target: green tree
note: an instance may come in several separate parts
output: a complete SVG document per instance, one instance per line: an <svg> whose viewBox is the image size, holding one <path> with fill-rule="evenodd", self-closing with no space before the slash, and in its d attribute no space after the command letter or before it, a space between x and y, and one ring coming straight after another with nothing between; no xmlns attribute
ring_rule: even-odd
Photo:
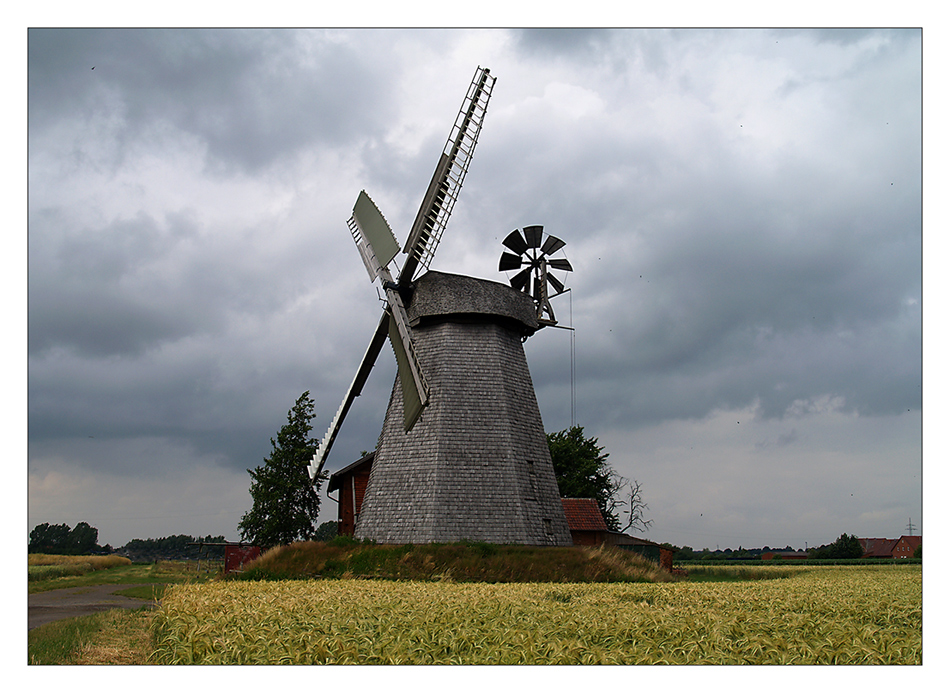
<svg viewBox="0 0 950 693"><path fill-rule="evenodd" d="M619 530L620 522L616 514L618 502L615 495L624 485L624 480L616 474L606 461L610 453L605 453L595 437L585 438L583 426L574 426L559 432L547 434L548 441L560 496L564 498L591 498L595 499L609 528L613 530Z"/></svg>
<svg viewBox="0 0 950 693"><path fill-rule="evenodd" d="M338 535L338 521L324 521L318 528L313 538L318 541L328 542Z"/></svg>
<svg viewBox="0 0 950 693"><path fill-rule="evenodd" d="M252 509L244 515L238 526L242 540L266 547L312 539L315 535L320 503L318 492L326 473L311 482L307 469L317 447L317 441L310 436L314 404L306 390L288 413L288 423L280 429L276 441L271 437L272 450L263 465L248 471L252 479L250 491L253 502Z"/></svg>
<svg viewBox="0 0 950 693"><path fill-rule="evenodd" d="M854 534L850 535L843 533L836 541L828 545L823 545L809 552L810 557L821 559L861 558L864 552L859 540Z"/></svg>
<svg viewBox="0 0 950 693"><path fill-rule="evenodd" d="M38 524L31 532L28 552L35 553L63 554L69 550L69 542L70 528L68 524L51 525L47 523Z"/></svg>
<svg viewBox="0 0 950 693"><path fill-rule="evenodd" d="M98 530L85 522L79 522L76 527L71 529L68 524L52 525L45 523L36 526L30 533L28 552L33 553L45 553L75 555L92 553L98 549Z"/></svg>
<svg viewBox="0 0 950 693"><path fill-rule="evenodd" d="M98 530L85 522L80 522L69 532L68 541L69 549L71 553L80 554L85 554L93 551L97 548Z"/></svg>

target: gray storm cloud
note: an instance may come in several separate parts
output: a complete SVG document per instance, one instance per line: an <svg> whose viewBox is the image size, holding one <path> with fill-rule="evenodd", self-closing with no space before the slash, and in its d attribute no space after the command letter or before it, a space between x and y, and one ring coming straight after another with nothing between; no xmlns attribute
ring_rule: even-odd
<svg viewBox="0 0 950 693"><path fill-rule="evenodd" d="M615 445L610 459L621 473L644 482L655 521L652 539L698 545L708 533L727 545L754 511L747 501L767 486L782 485L789 459L845 454L845 467L872 479L888 461L865 454L864 424L885 434L891 462L915 477L883 515L857 507L831 528L810 520L809 507L776 509L793 533L824 543L845 531L871 536L895 536L909 513L920 518L920 426L889 425L921 412L921 35L919 31L653 30L518 31L368 30L87 30L29 31L29 454L31 523L89 521L113 544L133 539L122 532L234 534L247 468L258 465L297 395L309 389L317 402L316 436L328 425L368 341L381 307L344 226L359 190L367 189L403 241L476 65L488 65L498 81L468 179L432 268L505 281L496 270L503 237L514 228L536 223L568 242L571 294L555 299L558 317L576 327L576 417L589 433ZM163 505L132 531L87 497L62 490L91 480L118 489L164 488L174 480L207 490L210 528ZM567 332L543 331L525 346L548 430L570 425L571 367ZM683 519L705 501L703 488L686 485L677 496L674 470L747 455L765 476L752 479L737 471L728 522L699 529ZM395 370L386 350L331 454L330 469L340 468L375 444ZM759 430L743 439L721 439L713 423L738 419ZM689 457L705 445L706 459Z"/></svg>

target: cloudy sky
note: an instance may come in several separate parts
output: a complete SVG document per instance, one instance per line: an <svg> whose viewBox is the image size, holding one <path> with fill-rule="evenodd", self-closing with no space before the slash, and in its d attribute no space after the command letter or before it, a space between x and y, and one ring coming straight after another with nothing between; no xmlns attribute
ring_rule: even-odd
<svg viewBox="0 0 950 693"><path fill-rule="evenodd" d="M530 223L566 240L571 292L553 302L559 320L576 328L573 397L570 332L548 328L525 344L546 430L564 430L574 420L603 445L616 472L641 483L654 525L646 538L696 547L816 546L845 533L882 537L922 531L922 59L920 30L703 30L33 30L28 39L28 350L28 524L90 522L104 544L183 533L239 538L236 524L251 505L247 470L261 463L295 399L308 389L316 403L315 435L320 436L335 412L379 318L380 304L345 226L359 190L366 189L404 240L468 84L478 64L498 78L472 166L432 269L504 281L496 269L502 237ZM376 442L396 368L388 347L344 426L326 466L339 470ZM334 519L337 505L323 497L323 519Z"/></svg>

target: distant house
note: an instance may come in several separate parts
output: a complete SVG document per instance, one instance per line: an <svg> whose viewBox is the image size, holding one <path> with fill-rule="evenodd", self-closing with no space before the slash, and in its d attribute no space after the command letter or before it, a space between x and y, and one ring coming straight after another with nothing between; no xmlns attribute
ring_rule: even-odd
<svg viewBox="0 0 950 693"><path fill-rule="evenodd" d="M338 535L353 536L367 486L375 452L373 451L344 468L336 472L329 477L327 489L328 493L339 490L338 505Z"/></svg>
<svg viewBox="0 0 950 693"><path fill-rule="evenodd" d="M871 538L858 539L864 551L863 558L912 558L915 550L922 544L922 536L914 536L904 535L897 539Z"/></svg>
<svg viewBox="0 0 950 693"><path fill-rule="evenodd" d="M771 560L774 558L784 560L808 559L808 555L807 552L801 551L782 551L776 550L774 551L769 551L761 553L761 560Z"/></svg>
<svg viewBox="0 0 950 693"><path fill-rule="evenodd" d="M859 541L864 552L861 558L892 558L894 548L898 541L897 539L874 538L860 538Z"/></svg>
<svg viewBox="0 0 950 693"><path fill-rule="evenodd" d="M916 549L920 547L922 543L922 536L913 536L903 535L896 543L892 552L892 558L912 558Z"/></svg>

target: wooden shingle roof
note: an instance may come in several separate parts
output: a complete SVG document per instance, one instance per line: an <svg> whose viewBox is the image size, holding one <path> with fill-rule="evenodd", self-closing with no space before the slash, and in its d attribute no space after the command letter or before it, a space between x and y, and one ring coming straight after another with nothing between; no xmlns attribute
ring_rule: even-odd
<svg viewBox="0 0 950 693"><path fill-rule="evenodd" d="M375 450L370 452L346 467L337 471L330 475L328 482L327 492L333 492L341 487L343 479L354 473L365 465L372 465L375 455Z"/></svg>
<svg viewBox="0 0 950 693"><path fill-rule="evenodd" d="M595 500L590 498L561 498L562 503L570 531L608 531L608 527Z"/></svg>

